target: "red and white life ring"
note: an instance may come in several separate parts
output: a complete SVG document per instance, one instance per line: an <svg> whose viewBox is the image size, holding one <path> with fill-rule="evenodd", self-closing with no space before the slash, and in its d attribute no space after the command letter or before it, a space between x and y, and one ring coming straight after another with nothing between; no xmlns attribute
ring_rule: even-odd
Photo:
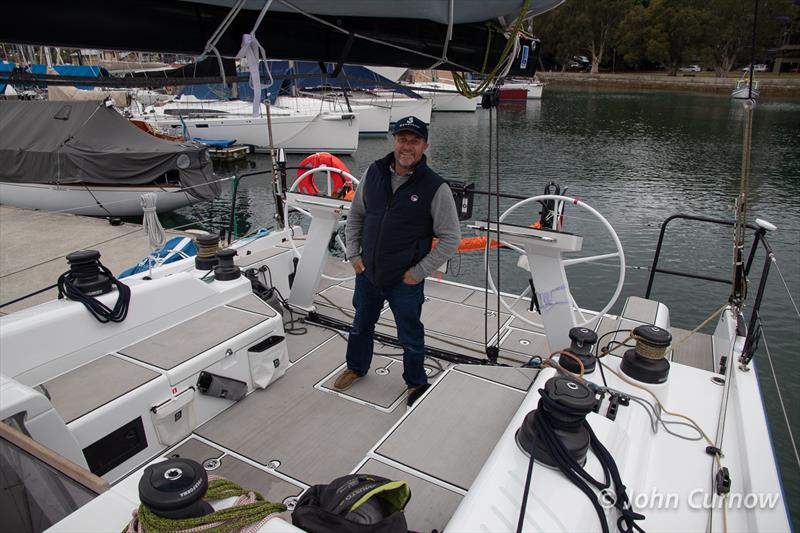
<svg viewBox="0 0 800 533"><path fill-rule="evenodd" d="M348 168L338 157L326 152L319 152L306 157L300 164L296 175L298 178L310 169L319 167L323 165L351 174ZM349 176L338 172L330 172L332 190L328 193L333 196L343 190L347 193L353 190L353 185ZM314 180L314 174L310 173L297 184L297 190L306 194L321 194Z"/></svg>

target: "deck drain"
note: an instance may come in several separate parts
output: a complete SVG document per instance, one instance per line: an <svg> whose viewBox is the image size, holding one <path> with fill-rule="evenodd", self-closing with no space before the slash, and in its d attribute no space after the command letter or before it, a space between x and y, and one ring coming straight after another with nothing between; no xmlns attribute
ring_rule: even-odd
<svg viewBox="0 0 800 533"><path fill-rule="evenodd" d="M279 466L280 468L281 462L278 460L272 460L265 466L270 469L277 469Z"/></svg>
<svg viewBox="0 0 800 533"><path fill-rule="evenodd" d="M295 496L292 496L285 498L282 502L287 508L288 511L293 511L296 505L298 498Z"/></svg>
<svg viewBox="0 0 800 533"><path fill-rule="evenodd" d="M389 374L389 370L385 367L378 367L380 368L376 368L375 373L380 376L385 376Z"/></svg>
<svg viewBox="0 0 800 533"><path fill-rule="evenodd" d="M715 376L710 378L712 382L713 383L721 386L725 384L725 379L721 377L717 376Z"/></svg>
<svg viewBox="0 0 800 533"><path fill-rule="evenodd" d="M219 468L221 464L220 460L216 458L212 458L204 461L203 464L203 468L207 471L211 471L215 470Z"/></svg>
<svg viewBox="0 0 800 533"><path fill-rule="evenodd" d="M522 346L527 346L531 344L531 341L530 341L526 339L520 339L519 342Z"/></svg>

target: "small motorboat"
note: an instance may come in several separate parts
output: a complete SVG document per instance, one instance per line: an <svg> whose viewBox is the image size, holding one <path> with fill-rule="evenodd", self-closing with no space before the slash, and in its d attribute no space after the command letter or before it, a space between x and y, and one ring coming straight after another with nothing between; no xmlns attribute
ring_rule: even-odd
<svg viewBox="0 0 800 533"><path fill-rule="evenodd" d="M759 81L755 80L752 81L752 94L750 87L750 79L748 75L744 75L742 79L738 80L730 96L735 99L756 99L760 96L759 85Z"/></svg>

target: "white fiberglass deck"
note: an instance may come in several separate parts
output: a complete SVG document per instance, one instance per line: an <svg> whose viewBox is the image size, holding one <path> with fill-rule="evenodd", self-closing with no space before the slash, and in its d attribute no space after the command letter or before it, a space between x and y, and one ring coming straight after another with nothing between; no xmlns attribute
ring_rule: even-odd
<svg viewBox="0 0 800 533"><path fill-rule="evenodd" d="M406 406L406 388L402 378L402 351L376 342L372 371L345 393L333 390L332 381L344 367L346 334L299 321L285 313L290 366L284 376L265 389L254 392L199 426L191 435L160 455L186 457L216 465L211 472L261 492L267 500L291 502L306 488L352 472L369 473L407 481L413 493L406 513L409 529L420 531L441 530L448 522L524 400L539 370L518 367L533 355L549 355L543 333L507 313L500 313L500 362L513 366L454 365L429 358L426 366L433 386L411 411ZM149 367L170 368L237 334L243 328L264 319L261 301L250 296L207 313L117 351L129 360L140 361ZM484 292L472 288L431 279L426 281L426 299L423 309L427 346L484 358L484 336L495 339L497 320L491 296L488 332L483 331ZM325 283L316 300L318 313L347 321L352 314L352 282ZM604 317L597 328L599 333L656 321L657 303L631 297L620 317ZM119 365L118 357L111 356L78 368L46 384L51 391L64 391L76 382L92 381L87 373L104 371L106 359ZM678 355L702 368L711 369L711 339L708 335L686 344ZM66 419L94 409L84 399L59 393L53 403ZM385 308L377 330L392 336L396 335L390 309ZM122 396L131 388L118 386L108 394ZM132 380L152 379L151 373L130 374ZM98 406L114 399L108 395L96 394ZM341 272L341 265L328 261L328 272Z"/></svg>

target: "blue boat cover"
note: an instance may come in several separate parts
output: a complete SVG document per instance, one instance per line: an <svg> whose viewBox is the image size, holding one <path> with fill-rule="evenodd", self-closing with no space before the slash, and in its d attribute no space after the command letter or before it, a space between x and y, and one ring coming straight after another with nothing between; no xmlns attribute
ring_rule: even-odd
<svg viewBox="0 0 800 533"><path fill-rule="evenodd" d="M235 144L236 140L212 139L206 139L197 137L193 137L192 140L206 145L210 147L217 148L226 148L234 144Z"/></svg>
<svg viewBox="0 0 800 533"><path fill-rule="evenodd" d="M0 62L0 72L13 72L15 67L15 63ZM5 91L6 84L0 84L0 95Z"/></svg>
<svg viewBox="0 0 800 533"><path fill-rule="evenodd" d="M82 65L54 65L53 68L58 74L66 76L85 77L106 77L110 76L107 70L100 66ZM42 75L47 74L47 66L39 63L30 65L29 70L31 74ZM95 86L75 86L79 89L86 90L92 90Z"/></svg>
<svg viewBox="0 0 800 533"><path fill-rule="evenodd" d="M151 263L155 266L159 265L168 264L197 254L197 250L194 242L191 238L187 237L176 236L167 241L163 247L157 250L151 255L143 259L135 265L122 272L118 277L120 279L142 272L148 271Z"/></svg>

